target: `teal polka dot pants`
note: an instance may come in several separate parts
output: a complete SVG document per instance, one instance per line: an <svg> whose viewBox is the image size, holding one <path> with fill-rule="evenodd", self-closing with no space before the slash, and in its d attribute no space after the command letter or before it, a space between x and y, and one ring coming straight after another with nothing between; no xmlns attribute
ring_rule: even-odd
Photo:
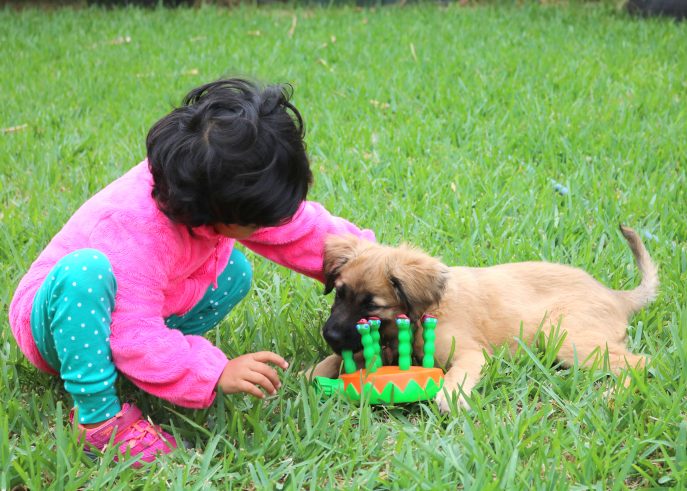
<svg viewBox="0 0 687 491"><path fill-rule="evenodd" d="M73 398L81 423L97 423L111 418L122 408L115 386L117 371L112 358L109 341L111 314L114 309L117 284L110 262L104 254L94 249L81 249L64 256L48 275L34 299L31 320L32 333L37 346L45 361L59 373L66 390ZM189 334L201 334L216 326L249 291L252 275L251 267L243 254L234 248L228 265L218 278L216 287L210 287L198 304L184 316L171 316L164 320L167 326Z"/></svg>

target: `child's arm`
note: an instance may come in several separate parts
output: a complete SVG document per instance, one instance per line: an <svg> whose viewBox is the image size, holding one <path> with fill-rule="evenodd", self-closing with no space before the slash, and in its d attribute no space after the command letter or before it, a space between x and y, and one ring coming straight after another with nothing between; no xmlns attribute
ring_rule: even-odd
<svg viewBox="0 0 687 491"><path fill-rule="evenodd" d="M257 231L248 238L239 241L244 245L255 252L277 263L323 282L324 278L322 270L323 265L324 243L327 235L332 234L338 235L351 234L372 241L376 240L374 234L371 230L362 230L346 220L332 215L319 203L307 201L303 203L290 222L280 226L264 228Z"/></svg>

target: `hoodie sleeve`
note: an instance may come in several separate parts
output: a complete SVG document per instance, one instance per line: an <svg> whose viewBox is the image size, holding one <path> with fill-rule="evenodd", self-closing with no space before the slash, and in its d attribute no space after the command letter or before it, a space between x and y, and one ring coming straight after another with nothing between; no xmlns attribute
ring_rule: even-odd
<svg viewBox="0 0 687 491"><path fill-rule="evenodd" d="M362 230L346 220L332 215L319 203L306 201L300 207L291 220L284 225L259 229L248 238L239 241L244 245L255 252L283 266L323 282L324 278L323 273L324 243L327 235L332 234L336 235L351 234L371 241L375 241L375 234L370 230Z"/></svg>
<svg viewBox="0 0 687 491"><path fill-rule="evenodd" d="M214 401L217 382L228 360L225 354L202 336L186 335L165 325L162 313L169 273L174 264L171 260L174 238L168 229L148 230L146 234L133 234L128 232L133 225L125 220L110 220L95 227L91 237L92 245L106 253L111 262L117 283L117 290L112 318L110 341L113 359L119 371L144 391L183 407L196 408L208 407Z"/></svg>

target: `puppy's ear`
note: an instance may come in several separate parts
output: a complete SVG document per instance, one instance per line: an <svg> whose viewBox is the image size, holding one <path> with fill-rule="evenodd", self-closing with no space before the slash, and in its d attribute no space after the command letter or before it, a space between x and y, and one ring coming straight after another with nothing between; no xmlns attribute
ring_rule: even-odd
<svg viewBox="0 0 687 491"><path fill-rule="evenodd" d="M336 280L340 273L341 268L351 259L356 256L356 251L361 241L355 235L330 235L325 239L325 244L323 270L325 281L325 287L324 294L326 295L332 291Z"/></svg>
<svg viewBox="0 0 687 491"><path fill-rule="evenodd" d="M449 270L441 261L418 250L406 246L402 246L392 251L394 252L387 257L387 276L394 289L400 303L411 320L415 323L421 317L430 306L439 302L444 293L448 277Z"/></svg>

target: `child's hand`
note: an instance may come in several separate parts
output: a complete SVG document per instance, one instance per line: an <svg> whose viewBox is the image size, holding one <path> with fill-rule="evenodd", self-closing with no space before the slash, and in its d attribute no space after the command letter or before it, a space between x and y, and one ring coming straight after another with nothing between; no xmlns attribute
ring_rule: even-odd
<svg viewBox="0 0 687 491"><path fill-rule="evenodd" d="M280 356L272 352L262 351L243 355L228 361L218 381L218 387L225 393L231 393L244 392L264 399L264 394L259 387L263 388L268 394L274 395L281 384L277 373L268 363L278 366L285 370L289 364Z"/></svg>

